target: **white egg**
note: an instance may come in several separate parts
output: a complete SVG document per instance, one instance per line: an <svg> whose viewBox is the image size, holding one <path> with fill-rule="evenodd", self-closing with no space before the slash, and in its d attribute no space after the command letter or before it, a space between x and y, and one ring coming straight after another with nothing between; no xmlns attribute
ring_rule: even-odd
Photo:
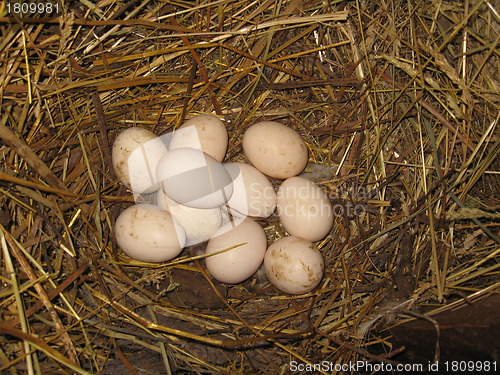
<svg viewBox="0 0 500 375"><path fill-rule="evenodd" d="M321 253L313 243L298 237L292 236L281 238L270 245L266 253L264 263L266 274L270 282L277 288L285 293L294 294L301 294L306 293L314 289L320 282L323 276L324 270L324 261Z"/></svg>
<svg viewBox="0 0 500 375"><path fill-rule="evenodd" d="M137 260L147 262L162 262L175 258L182 250L186 241L186 236L184 230L179 222L168 212L154 205L148 204L136 204L125 209L118 217L115 224L115 234L118 245L124 253Z"/></svg>
<svg viewBox="0 0 500 375"><path fill-rule="evenodd" d="M231 248L230 250L217 254L209 256L205 259L207 269L214 278L221 282L232 284L238 283L244 281L257 272L263 261L267 246L267 239L264 231L260 225L251 219L238 219L222 226L208 242L206 250L207 255L223 250Z"/></svg>
<svg viewBox="0 0 500 375"><path fill-rule="evenodd" d="M298 133L286 125L272 121L264 121L255 124L248 128L244 135L242 143L244 152L253 166L265 174L272 177L283 179L298 175L306 166L308 158L308 152L307 147L302 138Z"/></svg>
<svg viewBox="0 0 500 375"><path fill-rule="evenodd" d="M310 241L318 241L322 239L330 232L333 222L333 211L331 203L325 192L317 185L313 182L303 177L292 177L283 182L277 192L277 212L284 228L291 235L300 237Z"/></svg>
<svg viewBox="0 0 500 375"><path fill-rule="evenodd" d="M215 159L220 162L224 159L228 144L228 135L224 123L217 117L213 115L198 115L188 120L173 133L169 146L170 150L187 147L201 150Z"/></svg>
<svg viewBox="0 0 500 375"><path fill-rule="evenodd" d="M265 175L252 166L242 163L228 163L224 164L233 181L233 193L227 204L229 206L231 214L236 217L243 218L248 216L258 218L267 218L273 213L276 207L276 193L272 185Z"/></svg>
<svg viewBox="0 0 500 375"><path fill-rule="evenodd" d="M188 246L200 243L210 239L215 232L222 226L222 217L221 210L219 207L208 209L202 209L194 208L182 205L168 198L164 192L160 189L156 194L156 205L168 211L177 219L184 229L186 233L186 242L185 246Z"/></svg>
<svg viewBox="0 0 500 375"><path fill-rule="evenodd" d="M119 180L128 188L134 192L147 194L152 193L159 189L159 185L156 178L156 167L158 162L163 155L167 153L167 148L161 139L149 130L136 127L123 130L116 138L113 144L112 151L112 162L114 170Z"/></svg>
<svg viewBox="0 0 500 375"><path fill-rule="evenodd" d="M231 178L222 164L218 162L212 157L199 150L188 148L179 148L170 151L162 157L157 166L157 178L160 183L163 190L169 198L179 203L190 207L199 208L214 208L226 203L232 195L233 189Z"/></svg>

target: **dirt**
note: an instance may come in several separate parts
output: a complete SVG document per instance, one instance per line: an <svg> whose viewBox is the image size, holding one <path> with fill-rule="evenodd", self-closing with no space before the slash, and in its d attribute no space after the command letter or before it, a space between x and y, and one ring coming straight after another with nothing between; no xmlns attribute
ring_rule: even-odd
<svg viewBox="0 0 500 375"><path fill-rule="evenodd" d="M439 325L439 339L438 341L436 326L427 320L419 319L403 324L381 332L381 336L393 335L391 342L394 348L405 347L405 351L392 359L404 363L419 363L426 364L435 360L437 342L439 344L438 353L439 363L443 364L447 361L494 361L498 362L500 355L498 340L498 335L500 331L500 295L494 294L482 300L455 310L445 311L431 316Z"/></svg>

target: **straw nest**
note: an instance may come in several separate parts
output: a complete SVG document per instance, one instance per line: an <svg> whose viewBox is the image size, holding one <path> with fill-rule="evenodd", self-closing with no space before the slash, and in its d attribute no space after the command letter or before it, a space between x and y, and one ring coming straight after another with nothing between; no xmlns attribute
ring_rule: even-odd
<svg viewBox="0 0 500 375"><path fill-rule="evenodd" d="M14 14L13 2L3 2L0 23L1 89L0 254L0 372L8 374L31 373L288 373L291 362L344 364L358 360L391 362L398 352L377 329L412 317L421 318L498 292L499 210L499 13L490 1L439 1L401 2L379 1L251 1L229 0L185 2L157 1L74 1L59 3L49 0L54 9L30 14ZM243 160L241 137L246 128L258 120L278 120L299 131L309 146L310 163L305 173L329 193L337 214L331 234L318 244L326 261L325 277L319 287L308 295L290 296L278 292L264 280L255 278L236 286L221 285L207 276L203 263L186 251L174 263L145 264L127 258L114 243L113 220L132 200L131 194L118 182L110 167L110 145L121 130L137 125L165 135L192 115L211 112L224 119L231 138L227 161ZM261 221L271 240L284 235L276 220ZM385 354L371 350L377 343Z"/></svg>

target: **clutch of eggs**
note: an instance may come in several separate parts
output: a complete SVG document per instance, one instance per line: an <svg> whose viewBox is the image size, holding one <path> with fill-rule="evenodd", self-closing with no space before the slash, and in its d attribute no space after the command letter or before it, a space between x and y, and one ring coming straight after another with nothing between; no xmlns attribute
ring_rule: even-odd
<svg viewBox="0 0 500 375"><path fill-rule="evenodd" d="M330 232L333 221L332 205L322 189L310 180L296 176L305 168L308 158L307 146L297 132L283 124L272 121L259 122L248 128L243 137L243 150L251 165L243 163L223 163L228 146L228 134L223 122L214 115L200 115L190 119L172 133L158 137L148 130L134 127L125 130L116 137L112 151L113 167L118 179L135 194L154 194L153 204L137 204L124 210L116 220L115 233L118 245L130 257L147 262L164 262L176 257L184 247L207 241L205 263L208 270L215 279L230 284L242 282L252 276L264 262L269 281L284 293L298 294L310 291L320 282L323 272L322 255L312 242L321 240ZM262 227L252 219L269 218L275 211L290 236L278 240L267 249L267 239ZM284 257L298 264L309 265L316 270L312 273L298 272L293 264L284 264ZM267 177L284 180L277 192ZM282 278L283 273L296 273L296 277ZM300 279L308 275L309 281Z"/></svg>

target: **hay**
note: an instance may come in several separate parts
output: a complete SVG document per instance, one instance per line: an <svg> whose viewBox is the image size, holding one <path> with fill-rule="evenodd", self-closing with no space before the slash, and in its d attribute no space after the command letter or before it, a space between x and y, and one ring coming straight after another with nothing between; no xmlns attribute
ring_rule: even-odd
<svg viewBox="0 0 500 375"><path fill-rule="evenodd" d="M191 3L146 0L123 2L64 2L58 14L14 15L4 6L0 12L1 101L0 130L2 166L0 172L1 232L0 373L39 373L279 373L288 372L290 362L344 364L358 360L390 363L404 348L391 348L387 338L377 334L377 328L410 316L429 319L432 314L498 293L499 204L499 14L490 1L445 1L397 2L360 0L355 2L284 2L203 1ZM182 258L167 264L146 264L129 259L117 249L112 232L116 216L132 199L110 169L110 143L122 129L138 125L162 134L172 131L190 115L214 112L226 121L231 140L227 161L243 160L240 140L245 129L257 120L279 120L296 129L307 142L310 153L309 175L330 193L337 215L331 234L319 244L326 261L326 276L318 289L304 296L286 296L258 278L230 288L210 280L201 261L184 252ZM262 223L271 239L284 234L274 218ZM382 356L370 349L377 344L386 348Z"/></svg>

